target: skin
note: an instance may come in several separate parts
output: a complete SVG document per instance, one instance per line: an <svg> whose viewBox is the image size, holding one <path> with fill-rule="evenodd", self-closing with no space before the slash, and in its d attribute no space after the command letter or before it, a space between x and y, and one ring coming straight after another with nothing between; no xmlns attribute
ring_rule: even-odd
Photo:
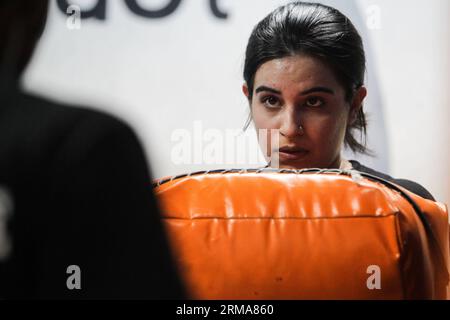
<svg viewBox="0 0 450 320"><path fill-rule="evenodd" d="M256 129L277 129L267 131L268 152L267 156L272 160L279 156L279 168L301 169L306 168L339 168L341 160L340 154L342 149L346 130L356 119L357 113L367 93L366 88L360 87L355 93L351 102L345 100L345 89L339 82L331 69L319 59L304 55L297 55L271 60L261 65L255 74L252 100L249 99L248 85L244 83L242 89L250 104L252 118ZM288 159L277 149L286 146L292 146L304 148L308 151L299 159ZM279 142L279 147L275 146L276 137ZM303 131L298 128L301 124Z"/></svg>

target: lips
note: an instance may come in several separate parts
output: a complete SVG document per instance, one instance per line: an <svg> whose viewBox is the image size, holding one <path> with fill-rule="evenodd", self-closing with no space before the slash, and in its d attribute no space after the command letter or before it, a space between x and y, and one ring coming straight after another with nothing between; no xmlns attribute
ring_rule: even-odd
<svg viewBox="0 0 450 320"><path fill-rule="evenodd" d="M280 160L298 160L304 157L308 152L309 151L305 149L300 147L294 146L284 146L279 149L279 154Z"/></svg>
<svg viewBox="0 0 450 320"><path fill-rule="evenodd" d="M301 152L306 152L307 150L303 148L295 146L284 146L279 149L280 152L292 153Z"/></svg>

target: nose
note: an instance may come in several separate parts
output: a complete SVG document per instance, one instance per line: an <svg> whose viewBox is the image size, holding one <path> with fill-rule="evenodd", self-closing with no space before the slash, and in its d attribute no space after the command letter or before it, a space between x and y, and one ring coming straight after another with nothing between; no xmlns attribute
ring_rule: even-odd
<svg viewBox="0 0 450 320"><path fill-rule="evenodd" d="M296 108L291 108L291 110L286 110L282 117L280 129L280 134L285 137L288 138L293 138L301 134L302 134L303 130L300 129L301 124L299 112L294 109Z"/></svg>

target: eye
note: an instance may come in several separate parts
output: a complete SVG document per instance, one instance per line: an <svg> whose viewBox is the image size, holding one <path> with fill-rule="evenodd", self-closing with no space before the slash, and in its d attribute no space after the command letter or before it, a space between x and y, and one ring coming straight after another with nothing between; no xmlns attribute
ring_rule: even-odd
<svg viewBox="0 0 450 320"><path fill-rule="evenodd" d="M271 108L275 108L279 107L279 104L280 102L278 98L274 96L266 96L261 99L261 103L265 105L266 107Z"/></svg>
<svg viewBox="0 0 450 320"><path fill-rule="evenodd" d="M311 107L321 107L324 103L323 99L322 99L318 97L309 97L306 101L306 106Z"/></svg>

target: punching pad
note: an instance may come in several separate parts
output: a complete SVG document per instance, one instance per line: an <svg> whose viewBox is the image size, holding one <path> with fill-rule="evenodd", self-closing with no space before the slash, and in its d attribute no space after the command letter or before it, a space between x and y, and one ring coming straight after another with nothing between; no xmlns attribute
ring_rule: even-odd
<svg viewBox="0 0 450 320"><path fill-rule="evenodd" d="M190 298L195 299L445 299L449 276L449 240L448 211L446 205L421 198L399 186L369 174L353 171L315 169L283 170L267 168L261 169L207 171L155 180L154 190L160 202L164 221L179 271L184 281Z"/></svg>

